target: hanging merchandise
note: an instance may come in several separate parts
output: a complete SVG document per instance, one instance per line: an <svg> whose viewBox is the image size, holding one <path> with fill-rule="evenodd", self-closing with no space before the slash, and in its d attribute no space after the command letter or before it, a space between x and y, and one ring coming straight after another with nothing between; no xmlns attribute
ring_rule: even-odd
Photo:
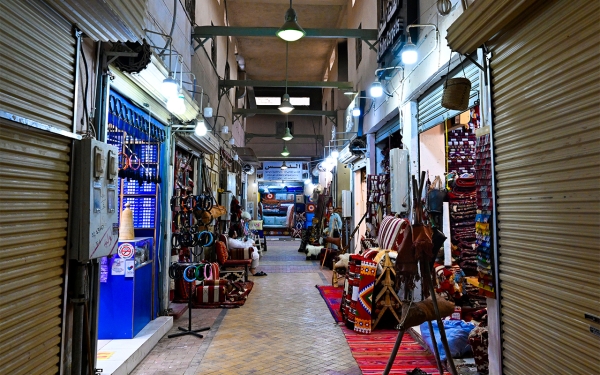
<svg viewBox="0 0 600 375"><path fill-rule="evenodd" d="M459 54L460 64L463 71L464 77L448 78L450 71L450 66L451 60L448 61L448 71L446 77L441 104L442 107L453 110L459 110L463 111L468 109L471 86L471 81L467 77L465 73L461 56Z"/></svg>
<svg viewBox="0 0 600 375"><path fill-rule="evenodd" d="M367 208L367 222L372 225L372 227L376 233L382 221L384 216L390 214L388 205L390 194L390 178L389 174L384 174L380 175L369 175L367 181L367 195L368 199Z"/></svg>
<svg viewBox="0 0 600 375"><path fill-rule="evenodd" d="M493 210L493 206L491 163L491 156L489 127L485 127L477 130L476 161L476 179L478 188L477 193L476 237L477 263L479 293L489 298L495 298L495 290L493 269L492 265L493 255L493 250L491 234L491 230Z"/></svg>

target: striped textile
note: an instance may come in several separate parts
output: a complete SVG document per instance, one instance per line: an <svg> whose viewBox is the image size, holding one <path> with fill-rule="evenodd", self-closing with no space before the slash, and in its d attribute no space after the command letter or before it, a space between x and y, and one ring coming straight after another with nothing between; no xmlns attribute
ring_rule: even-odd
<svg viewBox="0 0 600 375"><path fill-rule="evenodd" d="M385 250L383 249L397 250L404 237L404 233L406 229L410 222L406 219L395 218L394 216L386 216L383 220L379 228L378 241L381 250Z"/></svg>
<svg viewBox="0 0 600 375"><path fill-rule="evenodd" d="M251 247L243 249L241 248L231 248L230 251L230 259L241 260L252 259L251 255L253 250L253 248Z"/></svg>
<svg viewBox="0 0 600 375"><path fill-rule="evenodd" d="M341 327L353 355L363 375L377 375L381 374L385 368L399 331L387 329L377 329L373 331L368 335L364 335L356 332L345 327ZM428 352L407 333L403 337L402 343L390 372L390 374L400 374L405 375L408 371L412 371L417 367L429 374L438 374L437 368L434 356ZM449 375L445 371L443 375Z"/></svg>
<svg viewBox="0 0 600 375"><path fill-rule="evenodd" d="M219 286L198 286L196 289L196 304L223 302L226 300L225 295L225 288L224 284Z"/></svg>

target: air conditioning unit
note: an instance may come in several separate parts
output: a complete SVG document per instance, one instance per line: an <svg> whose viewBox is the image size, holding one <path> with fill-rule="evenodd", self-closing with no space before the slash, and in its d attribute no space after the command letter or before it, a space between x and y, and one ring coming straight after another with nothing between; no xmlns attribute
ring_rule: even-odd
<svg viewBox="0 0 600 375"><path fill-rule="evenodd" d="M352 217L352 192L349 190L343 190L342 193L342 217L345 218Z"/></svg>
<svg viewBox="0 0 600 375"><path fill-rule="evenodd" d="M339 162L343 164L347 164L351 163L360 158L360 156L356 155L351 152L348 145L341 150L338 158Z"/></svg>
<svg viewBox="0 0 600 375"><path fill-rule="evenodd" d="M410 180L409 179L409 155L408 150L396 148L390 150L390 166L391 188L391 212L398 213L408 212L409 208L409 196L408 189Z"/></svg>

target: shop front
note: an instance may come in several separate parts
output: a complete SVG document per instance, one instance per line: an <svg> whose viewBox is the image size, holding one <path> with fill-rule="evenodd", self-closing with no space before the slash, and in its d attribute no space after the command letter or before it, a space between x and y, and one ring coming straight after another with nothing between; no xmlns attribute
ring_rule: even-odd
<svg viewBox="0 0 600 375"><path fill-rule="evenodd" d="M81 39L73 33L72 25L43 2L3 1L0 7L0 30L3 38L0 113L0 176L2 211L0 265L0 315L2 322L2 353L0 367L4 373L59 373L68 342L66 324L67 310L66 283L68 272L68 234L70 205L69 200L73 145L81 136L77 134L75 115L75 93L79 90L76 65Z"/></svg>
<svg viewBox="0 0 600 375"><path fill-rule="evenodd" d="M118 211L121 227L117 253L100 259L100 295L98 327L98 340L132 339L152 320L156 318L165 307L160 307L160 299L162 292L160 281L160 259L164 258L164 230L161 225L162 210L161 203L165 198L164 193L167 180L168 160L163 156L168 155L168 129L163 122L145 108L138 107L128 98L113 89L108 96L108 116L107 143L118 150L118 178L116 183L118 198ZM133 227L126 228L130 221Z"/></svg>
<svg viewBox="0 0 600 375"><path fill-rule="evenodd" d="M484 44L489 65L487 95L490 125L491 159L494 170L494 198L497 211L496 227L498 274L497 292L499 299L496 321L500 335L489 338L495 345L493 373L593 373L600 367L597 313L600 309L597 291L600 287L597 272L600 260L598 251L600 208L596 199L600 169L598 165L599 104L598 67L600 56L598 45L600 7L594 2L527 1L518 3L503 1L491 7L485 1L467 10L448 30L448 41L451 48L464 54L473 52Z"/></svg>
<svg viewBox="0 0 600 375"><path fill-rule="evenodd" d="M259 198L258 207L258 220L262 220L265 236L281 236L297 238L301 238L302 231L306 228L307 223L314 217L316 206L309 195L305 195L305 181L308 175L308 170L304 161L264 161L261 168L257 172Z"/></svg>

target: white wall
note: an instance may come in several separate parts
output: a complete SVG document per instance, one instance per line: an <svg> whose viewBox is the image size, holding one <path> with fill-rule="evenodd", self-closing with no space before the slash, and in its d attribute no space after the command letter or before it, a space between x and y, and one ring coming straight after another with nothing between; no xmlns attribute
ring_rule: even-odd
<svg viewBox="0 0 600 375"><path fill-rule="evenodd" d="M431 180L436 176L444 177L446 167L445 162L445 137L443 125L438 125L419 135L419 158L421 170L428 172Z"/></svg>

